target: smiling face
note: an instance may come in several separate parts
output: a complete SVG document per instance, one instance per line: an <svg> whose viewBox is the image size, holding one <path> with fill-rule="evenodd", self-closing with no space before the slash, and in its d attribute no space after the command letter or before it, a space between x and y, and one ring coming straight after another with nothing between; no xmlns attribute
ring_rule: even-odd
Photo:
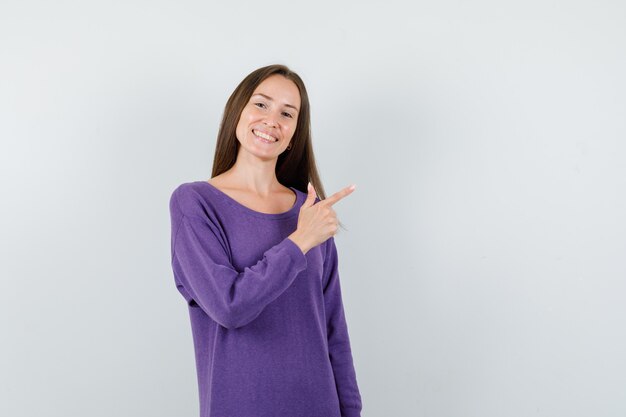
<svg viewBox="0 0 626 417"><path fill-rule="evenodd" d="M298 88L294 82L279 74L274 74L267 78L257 86L248 102L243 109L236 128L236 136L244 150L264 158L277 158L287 147L296 129L300 104L300 96Z"/></svg>

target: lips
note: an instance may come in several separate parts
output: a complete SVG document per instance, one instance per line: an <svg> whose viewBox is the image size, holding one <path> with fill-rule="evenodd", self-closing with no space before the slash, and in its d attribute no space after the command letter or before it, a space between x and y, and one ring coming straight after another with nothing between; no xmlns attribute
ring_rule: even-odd
<svg viewBox="0 0 626 417"><path fill-rule="evenodd" d="M255 129L253 129L252 132L254 135L260 138L273 142L277 142L279 140L278 139L268 133Z"/></svg>

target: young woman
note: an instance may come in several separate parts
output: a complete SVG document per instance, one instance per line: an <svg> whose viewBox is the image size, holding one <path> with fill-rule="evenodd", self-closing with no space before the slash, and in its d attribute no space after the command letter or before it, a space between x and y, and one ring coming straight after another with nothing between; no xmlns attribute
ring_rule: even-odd
<svg viewBox="0 0 626 417"><path fill-rule="evenodd" d="M338 223L332 205L352 192L355 186L348 187L326 198L316 169L311 140L308 96L301 78L284 65L272 65L255 70L238 85L226 104L216 146L211 180L183 183L174 190L170 199L172 264L176 286L188 304L195 350L201 417L359 417L362 406L354 368L339 279L337 251L334 240Z"/></svg>

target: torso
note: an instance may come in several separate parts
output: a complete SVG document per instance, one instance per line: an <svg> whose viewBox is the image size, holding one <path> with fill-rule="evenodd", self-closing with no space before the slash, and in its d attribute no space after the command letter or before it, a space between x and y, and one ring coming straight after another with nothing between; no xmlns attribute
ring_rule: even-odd
<svg viewBox="0 0 626 417"><path fill-rule="evenodd" d="M282 213L290 210L296 202L296 194L289 188L281 185L281 190L274 193L268 198L263 198L228 183L221 174L206 181L241 204L251 209L262 213L273 214Z"/></svg>

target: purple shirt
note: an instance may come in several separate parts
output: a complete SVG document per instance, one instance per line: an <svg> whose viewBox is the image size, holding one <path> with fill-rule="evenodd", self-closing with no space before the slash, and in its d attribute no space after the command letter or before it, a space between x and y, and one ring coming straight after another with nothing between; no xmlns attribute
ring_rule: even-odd
<svg viewBox="0 0 626 417"><path fill-rule="evenodd" d="M339 281L337 251L333 237L303 254L299 247L286 237L296 230L299 210L306 198L305 193L290 186L297 196L295 205L286 212L275 214L257 212L241 204L205 180L180 184L170 198L172 261L175 284L187 303L191 321L197 371L201 417L359 417L362 406L354 368Z"/></svg>

